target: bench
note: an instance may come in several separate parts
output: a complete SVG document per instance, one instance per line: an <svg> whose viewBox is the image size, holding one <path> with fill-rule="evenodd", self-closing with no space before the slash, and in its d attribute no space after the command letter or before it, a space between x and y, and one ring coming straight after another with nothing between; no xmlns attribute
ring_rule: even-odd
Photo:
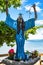
<svg viewBox="0 0 43 65"><path fill-rule="evenodd" d="M5 57L9 55L7 54L0 54L0 58L3 57ZM1 61L0 64L2 63Z"/></svg>

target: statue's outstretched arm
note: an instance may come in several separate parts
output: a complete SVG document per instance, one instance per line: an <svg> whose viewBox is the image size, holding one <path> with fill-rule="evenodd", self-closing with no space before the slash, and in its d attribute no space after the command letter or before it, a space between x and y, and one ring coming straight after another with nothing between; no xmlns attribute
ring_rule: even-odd
<svg viewBox="0 0 43 65"><path fill-rule="evenodd" d="M35 25L35 20L36 19L32 18L26 21L25 22L25 31L27 31L29 29L33 28Z"/></svg>
<svg viewBox="0 0 43 65"><path fill-rule="evenodd" d="M11 18L9 13L8 12L8 0L6 0L6 21L5 22L9 27L15 29L13 30L17 30L17 24L16 20L14 20Z"/></svg>
<svg viewBox="0 0 43 65"><path fill-rule="evenodd" d="M12 29L17 30L17 21L12 19L9 14L7 14L5 23L11 28L14 28Z"/></svg>
<svg viewBox="0 0 43 65"><path fill-rule="evenodd" d="M37 17L36 5L35 4L32 6L34 10L34 13L35 17L34 17L36 21Z"/></svg>
<svg viewBox="0 0 43 65"><path fill-rule="evenodd" d="M37 18L37 14L35 6L35 4L32 6L34 10L35 17L30 19L27 21L25 21L25 31L29 29L34 27L35 25L35 21Z"/></svg>

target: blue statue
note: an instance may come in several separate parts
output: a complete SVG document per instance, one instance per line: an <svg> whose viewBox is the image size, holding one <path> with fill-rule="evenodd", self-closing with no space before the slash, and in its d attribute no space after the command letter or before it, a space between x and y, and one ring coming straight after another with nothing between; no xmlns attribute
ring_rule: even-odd
<svg viewBox="0 0 43 65"><path fill-rule="evenodd" d="M23 18L21 14L19 16L17 19L18 20L14 20L11 18L9 13L7 13L6 19L5 23L10 27L17 31L16 36L16 43L17 47L16 52L16 59L20 59L23 60L27 59L26 55L24 51L24 47L25 41L24 32L31 28L33 28L35 25L35 21L37 17L35 6L35 3L32 7L34 8L35 14L35 18L29 19L29 20L24 22Z"/></svg>

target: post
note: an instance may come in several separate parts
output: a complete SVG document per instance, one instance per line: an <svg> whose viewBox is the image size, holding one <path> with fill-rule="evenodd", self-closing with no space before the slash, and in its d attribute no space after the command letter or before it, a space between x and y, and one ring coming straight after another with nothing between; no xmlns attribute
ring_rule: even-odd
<svg viewBox="0 0 43 65"><path fill-rule="evenodd" d="M34 8L35 16L35 21L37 18L37 12L35 7L36 7L35 3L32 7Z"/></svg>
<svg viewBox="0 0 43 65"><path fill-rule="evenodd" d="M8 0L6 0L6 15L8 15Z"/></svg>

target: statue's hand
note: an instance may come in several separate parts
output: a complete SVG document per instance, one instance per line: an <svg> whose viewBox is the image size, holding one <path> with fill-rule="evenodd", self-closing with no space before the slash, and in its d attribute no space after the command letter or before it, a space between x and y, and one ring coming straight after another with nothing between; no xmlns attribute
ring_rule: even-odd
<svg viewBox="0 0 43 65"><path fill-rule="evenodd" d="M32 6L34 10L35 16L35 21L37 19L37 15L36 6L34 3L33 6Z"/></svg>
<svg viewBox="0 0 43 65"><path fill-rule="evenodd" d="M32 7L35 8L36 5L34 3Z"/></svg>

